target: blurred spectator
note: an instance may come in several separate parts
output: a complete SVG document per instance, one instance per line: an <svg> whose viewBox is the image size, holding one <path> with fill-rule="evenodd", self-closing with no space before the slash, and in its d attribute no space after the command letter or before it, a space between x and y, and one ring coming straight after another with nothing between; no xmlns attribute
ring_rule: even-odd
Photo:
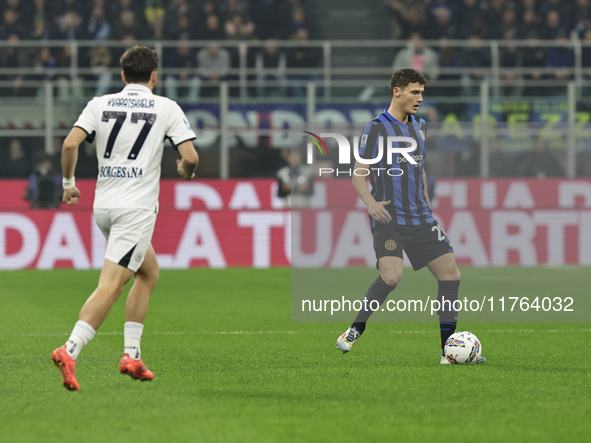
<svg viewBox="0 0 591 443"><path fill-rule="evenodd" d="M34 67L37 74L35 79L41 81L47 81L52 80L57 63L55 57L52 56L51 51L49 47L43 47L38 49L37 54L35 58L35 62ZM37 96L41 97L45 97L45 86L38 87Z"/></svg>
<svg viewBox="0 0 591 443"><path fill-rule="evenodd" d="M153 26L154 20L160 18L162 21L165 17L166 13L166 9L164 5L164 0L145 0L145 4L144 13L146 20L149 25Z"/></svg>
<svg viewBox="0 0 591 443"><path fill-rule="evenodd" d="M172 32L175 25L180 17L183 16L187 17L192 16L190 17L196 16L195 6L193 3L190 7L188 0L174 0L167 2L166 6L165 21L165 28L168 33Z"/></svg>
<svg viewBox="0 0 591 443"><path fill-rule="evenodd" d="M490 26L489 33L482 38L500 38L498 29L495 33L494 26L501 23L502 21L503 12L507 9L508 5L507 0L489 0L489 6L486 13L486 20Z"/></svg>
<svg viewBox="0 0 591 443"><path fill-rule="evenodd" d="M502 9L494 12L495 19L488 21L486 38L493 39L502 39L505 32L510 31L517 30L516 22L517 20L515 8L508 8L506 9Z"/></svg>
<svg viewBox="0 0 591 443"><path fill-rule="evenodd" d="M462 74L462 83L463 91L465 95L479 96L479 84L484 79L486 70L491 67L491 56L489 47L483 45L482 38L477 34L469 36L469 45L462 54L462 67L475 68L471 74Z"/></svg>
<svg viewBox="0 0 591 443"><path fill-rule="evenodd" d="M518 37L524 40L528 36L534 33L539 36L543 34L543 30L539 22L539 18L532 9L528 9L523 12L522 23L519 27L518 32Z"/></svg>
<svg viewBox="0 0 591 443"><path fill-rule="evenodd" d="M555 42L557 45L549 49L546 56L546 67L553 68L574 68L574 50L568 47L569 41L564 30L560 30L557 34ZM569 73L568 69L560 70L550 75L550 77L559 80L566 80L572 78L572 74Z"/></svg>
<svg viewBox="0 0 591 443"><path fill-rule="evenodd" d="M242 16L243 21L247 23L251 21L249 14L249 4L247 0L226 0L219 3L219 13L222 18L224 22L231 20L234 14L238 14Z"/></svg>
<svg viewBox="0 0 591 443"><path fill-rule="evenodd" d="M488 34L488 25L484 18L483 2L480 0L463 0L463 4L458 13L458 25L460 32L458 37L467 37L475 32L481 32L483 36Z"/></svg>
<svg viewBox="0 0 591 443"><path fill-rule="evenodd" d="M52 38L51 31L42 15L38 15L35 19L28 38L35 40L48 40Z"/></svg>
<svg viewBox="0 0 591 443"><path fill-rule="evenodd" d="M289 68L318 68L322 66L323 55L322 48L306 46L289 48L287 64ZM305 86L301 83L310 81L320 83L321 78L321 74L291 74L288 78L292 81L291 88L295 96L301 98L305 97ZM293 39L299 41L309 41L309 36L307 28L302 28L294 34Z"/></svg>
<svg viewBox="0 0 591 443"><path fill-rule="evenodd" d="M218 11L217 12L216 4L214 1L210 0L205 0L202 4L202 10L203 14L206 18L210 16L211 15L217 15Z"/></svg>
<svg viewBox="0 0 591 443"><path fill-rule="evenodd" d="M416 2L413 0L389 0L387 3L388 12L392 19L392 27L391 38L398 39L407 38L413 32L418 32L424 35L426 28L426 13L425 4L421 2Z"/></svg>
<svg viewBox="0 0 591 443"><path fill-rule="evenodd" d="M523 64L522 60L523 54L516 46L513 45L509 46L500 46L500 68L505 69L510 68L514 71L502 74L502 77L506 85L503 86L502 94L505 96L520 96L522 92L520 81L521 78L518 74L517 68L521 68ZM504 32L504 40L515 40L517 29L511 29Z"/></svg>
<svg viewBox="0 0 591 443"><path fill-rule="evenodd" d="M29 53L27 49L18 46L20 39L17 34L12 34L8 36L7 41L10 45L0 49L0 66L7 68L23 68L30 67L30 62ZM24 75L20 74L8 74L0 77L3 80L12 82L11 86L7 88L0 88L3 92L2 95L9 96L19 96L26 95L29 91L23 88Z"/></svg>
<svg viewBox="0 0 591 443"><path fill-rule="evenodd" d="M11 9L6 9L3 14L3 20L0 26L0 39L4 40L8 39L12 35L17 35L19 38L24 34L22 25L18 21L18 16L16 12Z"/></svg>
<svg viewBox="0 0 591 443"><path fill-rule="evenodd" d="M29 177L29 183L25 192L25 199L31 202L31 208L36 209L48 209L59 208L62 196L61 174L56 171L53 167L52 160L50 156L43 152L39 152L35 157L35 166L34 171Z"/></svg>
<svg viewBox="0 0 591 443"><path fill-rule="evenodd" d="M106 3L108 10L107 15L111 24L113 25L120 20L120 16L121 12L126 10L130 10L134 12L134 16L140 26L144 26L144 1L128 0L113 0Z"/></svg>
<svg viewBox="0 0 591 443"><path fill-rule="evenodd" d="M589 69L591 66L591 29L588 29L584 34L584 38L583 42L589 44L589 46L582 46L582 65L583 69ZM591 88L588 86L583 87L583 95L586 96L591 92ZM584 79L587 81L591 80L591 71L584 74Z"/></svg>
<svg viewBox="0 0 591 443"><path fill-rule="evenodd" d="M50 0L50 7L54 12L55 16L53 17L58 19L64 15L71 11L76 12L77 15L81 17L82 20L86 22L90 16L91 11L93 6L91 1L85 0Z"/></svg>
<svg viewBox="0 0 591 443"><path fill-rule="evenodd" d="M60 39L71 40L83 39L86 37L86 33L84 29L82 16L74 9L70 9L59 18L56 28L56 38Z"/></svg>
<svg viewBox="0 0 591 443"><path fill-rule="evenodd" d="M516 176L516 170L514 167L515 162L512 161L512 157L501 150L500 147L499 138L489 138L489 173L490 177L511 177ZM478 177L480 174L480 149L481 151L480 141L470 143L470 150L461 153L458 166L458 175L464 177Z"/></svg>
<svg viewBox="0 0 591 443"><path fill-rule="evenodd" d="M225 35L227 39L234 40L241 40L250 39L254 36L254 32L255 28L254 23L250 21L245 22L243 16L238 13L234 13L231 17L225 24Z"/></svg>
<svg viewBox="0 0 591 443"><path fill-rule="evenodd" d="M115 40L120 40L127 35L133 35L137 39L145 39L146 33L144 29L136 18L136 13L131 9L123 9L119 15L119 21L113 25L112 36Z"/></svg>
<svg viewBox="0 0 591 443"><path fill-rule="evenodd" d="M310 28L307 26L304 9L300 7L295 7L292 12L292 19L290 37L294 35L299 29L304 28Z"/></svg>
<svg viewBox="0 0 591 443"><path fill-rule="evenodd" d="M153 18L150 24L151 29L146 30L146 38L157 40L161 40L165 38L164 30L165 16L157 13Z"/></svg>
<svg viewBox="0 0 591 443"><path fill-rule="evenodd" d="M571 20L573 10L572 6L572 2L567 1L563 0L543 0L540 4L540 12L542 16L547 16L551 11L555 11L558 15L560 20L559 26L564 29L571 29L572 25Z"/></svg>
<svg viewBox="0 0 591 443"><path fill-rule="evenodd" d="M75 78L71 78L70 75L62 74L57 74L58 96L58 100L63 101L69 101L72 96L78 98L83 96L81 80L79 77ZM57 67L60 68L70 68L72 55L71 52L71 48L69 45L60 48L56 57Z"/></svg>
<svg viewBox="0 0 591 443"><path fill-rule="evenodd" d="M46 20L50 20L51 16L48 15L49 10L48 12L47 4L46 0L33 0L34 16L35 18L42 17L46 19Z"/></svg>
<svg viewBox="0 0 591 443"><path fill-rule="evenodd" d="M542 38L551 39L555 39L560 31L564 31L561 24L561 20L560 16L558 12L554 10L548 12L546 16L544 33Z"/></svg>
<svg viewBox="0 0 591 443"><path fill-rule="evenodd" d="M265 83L270 79L278 84L278 94L282 97L286 96L287 78L286 74L287 62L287 55L284 51L279 49L276 40L267 40L264 49L256 54L255 61L255 65L257 89L257 97L264 97L271 88L269 87L265 88Z"/></svg>
<svg viewBox="0 0 591 443"><path fill-rule="evenodd" d="M407 9L406 13L403 17L402 25L402 38L407 38L413 33L418 33L421 35L426 35L428 29L426 25L426 19L424 9L420 8L419 4L417 4Z"/></svg>
<svg viewBox="0 0 591 443"><path fill-rule="evenodd" d="M438 9L445 8L449 11L451 19L451 23L456 24L457 20L457 8L455 0L433 0L424 3L428 3L429 12L432 17L436 17L438 13Z"/></svg>
<svg viewBox="0 0 591 443"><path fill-rule="evenodd" d="M96 84L96 90L94 93L95 96L101 96L109 93L112 83L113 75L109 70L113 64L111 53L109 48L105 46L97 46L92 52L90 64Z"/></svg>
<svg viewBox="0 0 591 443"><path fill-rule="evenodd" d="M111 33L111 24L107 21L103 7L96 6L93 10L88 24L87 31L88 38L92 40L108 40Z"/></svg>
<svg viewBox="0 0 591 443"><path fill-rule="evenodd" d="M188 15L180 15L177 19L176 26L174 26L167 31L166 38L173 40L192 40L195 34L194 26L191 25Z"/></svg>
<svg viewBox="0 0 591 443"><path fill-rule="evenodd" d="M293 31L291 14L288 9L282 8L281 3L277 1L261 0L251 0L251 7L252 17L256 27L258 36L261 40L285 38Z"/></svg>
<svg viewBox="0 0 591 443"><path fill-rule="evenodd" d="M166 94L168 98L178 101L180 96L184 97L183 102L196 103L199 99L201 84L201 80L197 73L197 61L190 47L188 41L181 41L171 56L167 63L167 67L181 70L178 72L172 73L167 75L165 81ZM188 83L189 84L178 87L179 81Z"/></svg>
<svg viewBox="0 0 591 443"><path fill-rule="evenodd" d="M205 40L223 40L225 37L225 32L220 23L219 18L216 14L211 14L206 18L205 26L198 37Z"/></svg>
<svg viewBox="0 0 591 443"><path fill-rule="evenodd" d="M452 12L448 7L440 6L434 11L435 15L435 19L433 23L430 24L428 33L426 37L430 39L439 39L445 36L449 38L457 38L457 28L453 25L451 20L452 16Z"/></svg>
<svg viewBox="0 0 591 443"><path fill-rule="evenodd" d="M203 48L198 52L197 57L199 72L211 85L202 88L202 92L203 96L215 96L219 90L218 85L220 81L225 79L231 66L230 59L230 54L225 48L220 48L218 44L210 43L207 48Z"/></svg>
<svg viewBox="0 0 591 443"><path fill-rule="evenodd" d="M546 66L546 52L544 48L539 46L540 40L535 32L531 31L526 41L529 46L521 47L522 55L523 68L542 68ZM543 95L544 90L538 86L530 86L527 81L524 91L524 95L529 96L536 96ZM542 70L540 69L525 74L525 79L529 81L537 81L543 78Z"/></svg>
<svg viewBox="0 0 591 443"><path fill-rule="evenodd" d="M506 38L507 33L511 33L516 39L518 29L517 26L517 20L516 13L515 9L506 9L503 13L502 17L501 34L501 38Z"/></svg>
<svg viewBox="0 0 591 443"><path fill-rule="evenodd" d="M285 198L284 203L285 208L305 208L309 207L309 200L314 192L314 179L315 171L312 165L303 164L302 154L298 150L286 149L283 154L286 161L287 165L277 171L278 185L278 197Z"/></svg>
<svg viewBox="0 0 591 443"><path fill-rule="evenodd" d="M566 175L560 158L552 151L548 148L548 141L542 138L537 138L535 142L533 151L524 153L519 155L516 162L518 176L523 177L535 177L541 179L549 177L562 177Z"/></svg>
<svg viewBox="0 0 591 443"><path fill-rule="evenodd" d="M438 74L438 79L443 81L446 80L450 80L457 81L461 79L458 69L461 65L461 60L460 51L456 48L449 45L447 38L443 38L438 42L440 43L439 50L439 67L452 70L452 72ZM429 89L433 95L456 96L460 94L459 88L455 86L449 86L443 87L435 86L429 88Z"/></svg>
<svg viewBox="0 0 591 443"><path fill-rule="evenodd" d="M0 167L2 177L9 178L26 178L30 171L29 162L27 158L20 139L12 139L9 144L9 156L8 161L2 163Z"/></svg>
<svg viewBox="0 0 591 443"><path fill-rule="evenodd" d="M586 31L591 29L591 6L586 8L581 8L576 16L578 20L575 27L575 30L581 39L584 38Z"/></svg>
<svg viewBox="0 0 591 443"><path fill-rule="evenodd" d="M6 10L13 10L18 16L22 17L30 12L29 9L29 5L27 1L15 0L6 0L4 5Z"/></svg>
<svg viewBox="0 0 591 443"><path fill-rule="evenodd" d="M533 11L535 15L539 16L540 15L540 11L539 4L538 0L523 0L520 2L518 2L517 6L518 6L520 13L522 16L524 11L529 10Z"/></svg>
<svg viewBox="0 0 591 443"><path fill-rule="evenodd" d="M410 37L409 46L399 51L394 60L392 67L393 72L403 68L412 68L421 72L431 80L437 79L439 68L437 53L432 49L424 46L421 35L417 33L413 33Z"/></svg>

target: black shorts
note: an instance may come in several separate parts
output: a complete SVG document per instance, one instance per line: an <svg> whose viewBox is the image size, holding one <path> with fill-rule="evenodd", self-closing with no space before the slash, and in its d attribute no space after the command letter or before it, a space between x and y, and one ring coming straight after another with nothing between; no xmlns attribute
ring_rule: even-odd
<svg viewBox="0 0 591 443"><path fill-rule="evenodd" d="M402 251L405 251L415 271L422 268L431 261L449 252L454 252L449 239L437 221L432 222L434 223L416 226L413 225L409 226L397 225L392 222L385 224L378 224L372 231L374 240L373 244L378 262L376 266L379 270L379 259L386 256L403 257Z"/></svg>

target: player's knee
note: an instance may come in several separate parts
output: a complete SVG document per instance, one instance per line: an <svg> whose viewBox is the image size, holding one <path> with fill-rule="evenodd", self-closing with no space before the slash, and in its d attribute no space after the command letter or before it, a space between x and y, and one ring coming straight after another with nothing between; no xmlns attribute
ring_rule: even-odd
<svg viewBox="0 0 591 443"><path fill-rule="evenodd" d="M387 285L392 286L396 286L400 281L402 277L402 274L399 274L395 272L381 272L380 274L382 279Z"/></svg>
<svg viewBox="0 0 591 443"><path fill-rule="evenodd" d="M141 279L144 283L149 285L153 287L155 287L160 277L160 271L159 267L154 267L156 268L150 271L152 272L146 273L138 273L135 277Z"/></svg>
<svg viewBox="0 0 591 443"><path fill-rule="evenodd" d="M104 282L99 284L99 287L102 287L104 291L109 294L109 297L116 299L120 296L123 291L124 286L126 282L121 280L115 280L110 282L104 283Z"/></svg>
<svg viewBox="0 0 591 443"><path fill-rule="evenodd" d="M461 279L461 274L458 268L456 266L455 269L451 269L444 273L441 277L442 278L438 278L439 281L460 281Z"/></svg>
<svg viewBox="0 0 591 443"><path fill-rule="evenodd" d="M159 280L160 276L160 271L159 267L157 267L151 276L151 281L154 286L156 285Z"/></svg>

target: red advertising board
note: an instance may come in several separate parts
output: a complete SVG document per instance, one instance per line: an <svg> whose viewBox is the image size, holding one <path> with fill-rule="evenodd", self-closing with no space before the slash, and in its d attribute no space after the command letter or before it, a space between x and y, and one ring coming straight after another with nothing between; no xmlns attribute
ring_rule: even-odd
<svg viewBox="0 0 591 443"><path fill-rule="evenodd" d="M161 188L160 208L153 241L162 268L183 268L205 266L219 268L234 266L257 267L281 266L316 267L375 266L375 260L366 211L348 180L317 181L310 209L291 212L283 209L283 202L277 198L276 181L267 180L192 181L163 180ZM459 179L438 181L433 206L435 214L450 238L460 264L482 266L591 264L591 180ZM3 191L0 195L0 269L72 267L78 269L101 268L104 258L105 240L95 224L92 215L93 180L79 180L82 197L77 207L62 206L59 210L31 210L22 198L27 182L23 180L1 181Z"/></svg>

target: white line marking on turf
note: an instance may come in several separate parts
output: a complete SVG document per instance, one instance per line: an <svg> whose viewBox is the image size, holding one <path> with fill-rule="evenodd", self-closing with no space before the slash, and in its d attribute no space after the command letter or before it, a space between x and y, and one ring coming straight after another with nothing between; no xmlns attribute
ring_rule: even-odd
<svg viewBox="0 0 591 443"><path fill-rule="evenodd" d="M337 334L342 331L311 331L306 331L146 331L143 335L240 335L291 334ZM524 333L545 332L552 333L569 332L591 332L591 329L554 329L550 330L532 329L498 329L494 330L475 330L479 333ZM8 334L0 333L0 337L16 337L21 336L25 337L46 336L63 336L67 337L70 334L65 333L10 333ZM434 330L424 330L412 331L408 330L400 331L395 330L393 331L372 331L372 334L422 334L424 333L433 334ZM124 332L112 331L106 332L97 332L97 335L102 335L106 336L111 335L123 335Z"/></svg>

